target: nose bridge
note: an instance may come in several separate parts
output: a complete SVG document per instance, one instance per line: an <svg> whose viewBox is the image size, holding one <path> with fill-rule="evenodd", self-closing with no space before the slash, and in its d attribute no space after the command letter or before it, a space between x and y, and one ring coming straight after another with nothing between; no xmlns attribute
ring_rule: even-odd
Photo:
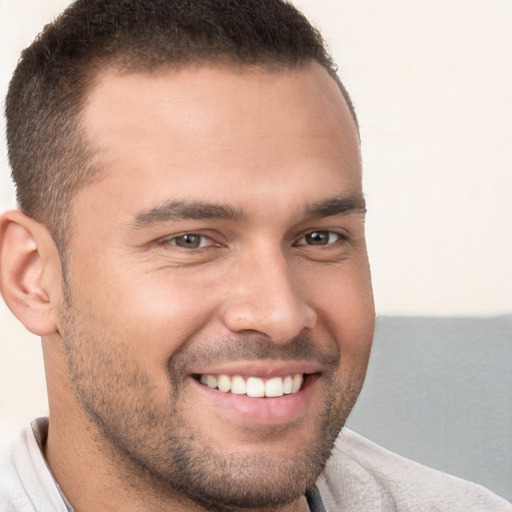
<svg viewBox="0 0 512 512"><path fill-rule="evenodd" d="M281 248L275 247L260 247L257 251L245 256L238 263L237 268L232 278L232 293L229 299L224 312L224 320L228 328L234 332L249 331L256 331L269 337L276 342L284 343L298 334L304 329L313 327L316 319L316 315L301 293L300 288L294 280L294 276L290 271L289 263Z"/></svg>

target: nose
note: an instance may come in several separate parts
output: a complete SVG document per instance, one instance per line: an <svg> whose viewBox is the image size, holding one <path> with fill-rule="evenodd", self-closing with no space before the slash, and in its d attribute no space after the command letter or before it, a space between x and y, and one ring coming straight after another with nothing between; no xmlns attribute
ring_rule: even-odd
<svg viewBox="0 0 512 512"><path fill-rule="evenodd" d="M285 343L305 329L312 329L316 322L316 314L313 308L308 304L300 291L298 277L291 272L285 257L280 250L274 250L270 255L269 251L259 252L258 257L249 258L244 262L238 262L237 267L230 276L229 287L229 297L224 304L223 311L223 322L229 330L236 333L247 332L258 333L267 337L278 343Z"/></svg>

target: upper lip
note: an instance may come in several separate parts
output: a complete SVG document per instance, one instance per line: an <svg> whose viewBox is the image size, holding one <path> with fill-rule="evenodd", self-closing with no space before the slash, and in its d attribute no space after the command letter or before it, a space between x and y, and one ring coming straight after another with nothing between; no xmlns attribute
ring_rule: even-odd
<svg viewBox="0 0 512 512"><path fill-rule="evenodd" d="M206 367L199 367L190 372L193 375L239 375L243 377L256 377L264 379L269 379L275 377L284 377L289 375L321 373L322 367L318 362L307 361L236 361L234 362L222 362L210 364Z"/></svg>

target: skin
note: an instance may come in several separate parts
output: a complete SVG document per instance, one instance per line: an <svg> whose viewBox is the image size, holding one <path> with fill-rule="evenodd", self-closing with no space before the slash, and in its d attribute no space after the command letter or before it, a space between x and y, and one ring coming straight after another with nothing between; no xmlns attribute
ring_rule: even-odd
<svg viewBox="0 0 512 512"><path fill-rule="evenodd" d="M101 166L100 177L78 192L73 202L68 281L64 284L58 253L45 227L15 211L3 215L0 285L8 304L29 329L43 336L51 419L45 454L58 483L77 511L109 510L234 510L238 507L259 510L308 510L302 492L315 481L363 383L374 331L374 310L364 233L360 156L356 129L336 84L319 65L311 64L293 70L233 69L222 67L200 67L146 74L121 74L112 69L102 72L83 112L85 135ZM306 389L286 400L262 398L241 406L225 394L207 389L193 377L230 371L261 376L293 374L297 369L311 374ZM184 247L184 234L195 234L199 247ZM182 479L194 466L199 486Z"/></svg>

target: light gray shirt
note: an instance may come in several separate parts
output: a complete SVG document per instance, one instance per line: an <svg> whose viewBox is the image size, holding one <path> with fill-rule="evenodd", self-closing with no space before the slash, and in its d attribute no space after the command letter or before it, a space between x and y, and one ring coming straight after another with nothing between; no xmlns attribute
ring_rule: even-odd
<svg viewBox="0 0 512 512"><path fill-rule="evenodd" d="M423 466L390 452L345 428L338 438L333 454L316 486L307 492L308 503L313 512L441 512L512 512L512 505L480 486ZM73 512L71 507L59 489L46 463L41 450L46 437L48 425L47 418L34 421L32 426L23 430L0 451L0 512Z"/></svg>

